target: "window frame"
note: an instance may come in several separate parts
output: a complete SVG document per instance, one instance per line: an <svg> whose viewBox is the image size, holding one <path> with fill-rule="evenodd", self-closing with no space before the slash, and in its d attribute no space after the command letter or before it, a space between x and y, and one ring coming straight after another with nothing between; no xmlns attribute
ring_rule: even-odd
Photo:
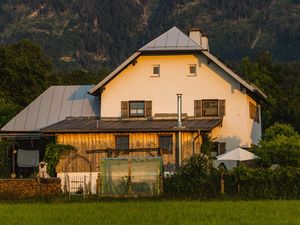
<svg viewBox="0 0 300 225"><path fill-rule="evenodd" d="M188 76L195 77L193 76L197 76L197 64L188 64ZM191 73L191 67L194 67L195 68L195 72L193 73Z"/></svg>
<svg viewBox="0 0 300 225"><path fill-rule="evenodd" d="M217 99L206 99L202 100L202 116L219 116L219 100ZM217 110L215 114L211 114L207 115L205 112L205 108L204 105L205 107L205 102L214 102L212 101L216 102L216 106Z"/></svg>
<svg viewBox="0 0 300 225"><path fill-rule="evenodd" d="M129 150L129 135L121 134L117 134L119 135L115 135L115 150L123 151L124 150ZM118 148L117 145L117 139L119 138L127 138L127 144L128 144L127 148ZM121 146L123 145L122 143Z"/></svg>
<svg viewBox="0 0 300 225"><path fill-rule="evenodd" d="M173 135L171 134L159 134L158 136L159 142L158 140L159 144L159 148L161 148L162 149L162 153L165 154L173 154ZM170 138L170 142L171 141L169 144L171 148L169 149L164 149L161 147L161 138L167 138L165 137Z"/></svg>
<svg viewBox="0 0 300 225"><path fill-rule="evenodd" d="M129 101L128 106L129 104L129 118L141 118L145 117L146 113L146 105L145 101ZM131 112L132 107L131 106L132 103L143 103L143 115L139 114L141 115L138 114L136 115L132 115ZM137 110L140 108L136 108Z"/></svg>
<svg viewBox="0 0 300 225"><path fill-rule="evenodd" d="M152 72L151 76L154 77L160 77L160 64L153 64L152 67ZM154 72L155 68L158 68L158 73L154 73L155 71Z"/></svg>

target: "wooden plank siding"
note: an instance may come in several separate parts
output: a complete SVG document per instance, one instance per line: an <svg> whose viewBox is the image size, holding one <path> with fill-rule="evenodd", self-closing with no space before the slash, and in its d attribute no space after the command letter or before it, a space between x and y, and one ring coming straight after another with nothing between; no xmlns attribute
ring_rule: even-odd
<svg viewBox="0 0 300 225"><path fill-rule="evenodd" d="M107 153L97 153L87 154L86 150L105 149L115 149L115 135L120 135L120 133L97 133L79 134L72 133L68 134L57 134L56 138L56 142L60 144L67 144L76 147L78 151L77 154L86 158L91 164L92 171L95 172L99 171L100 167L100 159L107 157ZM163 154L163 165L174 165L176 160L176 132L164 132L162 133L126 133L129 137L129 149L150 148L159 148L159 135L172 135L173 145L172 154ZM57 172L88 172L88 167L86 162L79 158L67 163L68 158L61 160L56 168ZM196 133L188 132L182 132L182 160L192 155L193 151L193 139L196 135ZM199 137L195 142L195 153L199 153L200 151L201 138ZM130 152L130 156L149 156L149 153L143 152ZM153 153L153 155L157 155L157 153Z"/></svg>

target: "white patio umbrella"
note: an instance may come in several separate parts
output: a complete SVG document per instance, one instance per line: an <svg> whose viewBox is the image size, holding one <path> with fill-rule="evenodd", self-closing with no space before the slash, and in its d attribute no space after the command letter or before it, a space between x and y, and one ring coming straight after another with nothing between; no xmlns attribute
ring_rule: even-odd
<svg viewBox="0 0 300 225"><path fill-rule="evenodd" d="M252 160L258 158L256 155L239 147L235 149L224 154L217 156L217 160L220 161L230 160L239 161L243 161Z"/></svg>

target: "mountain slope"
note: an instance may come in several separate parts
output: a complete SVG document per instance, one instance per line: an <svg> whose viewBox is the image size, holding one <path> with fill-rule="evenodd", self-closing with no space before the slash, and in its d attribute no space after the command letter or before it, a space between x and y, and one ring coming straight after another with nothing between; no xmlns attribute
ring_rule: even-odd
<svg viewBox="0 0 300 225"><path fill-rule="evenodd" d="M103 65L114 67L127 57L131 53L161 33L175 25L184 31L192 27L201 28L209 37L211 50L228 62L237 62L247 55L253 56L262 51L270 51L276 61L295 61L300 60L300 0L285 1L281 0L249 0L245 1L233 0L224 1L218 0L200 0L196 1L188 0L98 0L64 0L60 1L40 0L5 0L0 2L0 39L2 44L13 43L21 39L27 38L39 42L44 50L53 60L56 70L68 70L76 68L82 68L93 71Z"/></svg>

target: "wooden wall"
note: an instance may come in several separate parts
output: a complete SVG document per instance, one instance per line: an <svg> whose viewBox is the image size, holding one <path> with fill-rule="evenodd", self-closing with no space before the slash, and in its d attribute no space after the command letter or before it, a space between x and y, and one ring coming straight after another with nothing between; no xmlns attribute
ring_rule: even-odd
<svg viewBox="0 0 300 225"><path fill-rule="evenodd" d="M58 134L56 137L56 142L60 144L68 144L76 147L78 151L77 154L86 158L90 162L93 173L100 170L100 158L107 157L107 153L99 153L87 154L86 151L89 150L115 148L115 135L119 135L119 133L100 133L78 134L71 133L69 134ZM163 163L165 167L174 167L176 160L176 133L128 133L125 135L129 135L129 148L159 148L159 135L172 135L173 139L173 149L172 154L163 154ZM80 157L77 157L73 159L62 159L57 167L57 172L86 172L90 169L87 161ZM198 133L186 132L182 132L182 160L192 155L193 149L193 139ZM201 138L199 137L195 143L195 153L200 153L200 148ZM149 156L149 153L141 152L136 153L129 153L133 156Z"/></svg>

